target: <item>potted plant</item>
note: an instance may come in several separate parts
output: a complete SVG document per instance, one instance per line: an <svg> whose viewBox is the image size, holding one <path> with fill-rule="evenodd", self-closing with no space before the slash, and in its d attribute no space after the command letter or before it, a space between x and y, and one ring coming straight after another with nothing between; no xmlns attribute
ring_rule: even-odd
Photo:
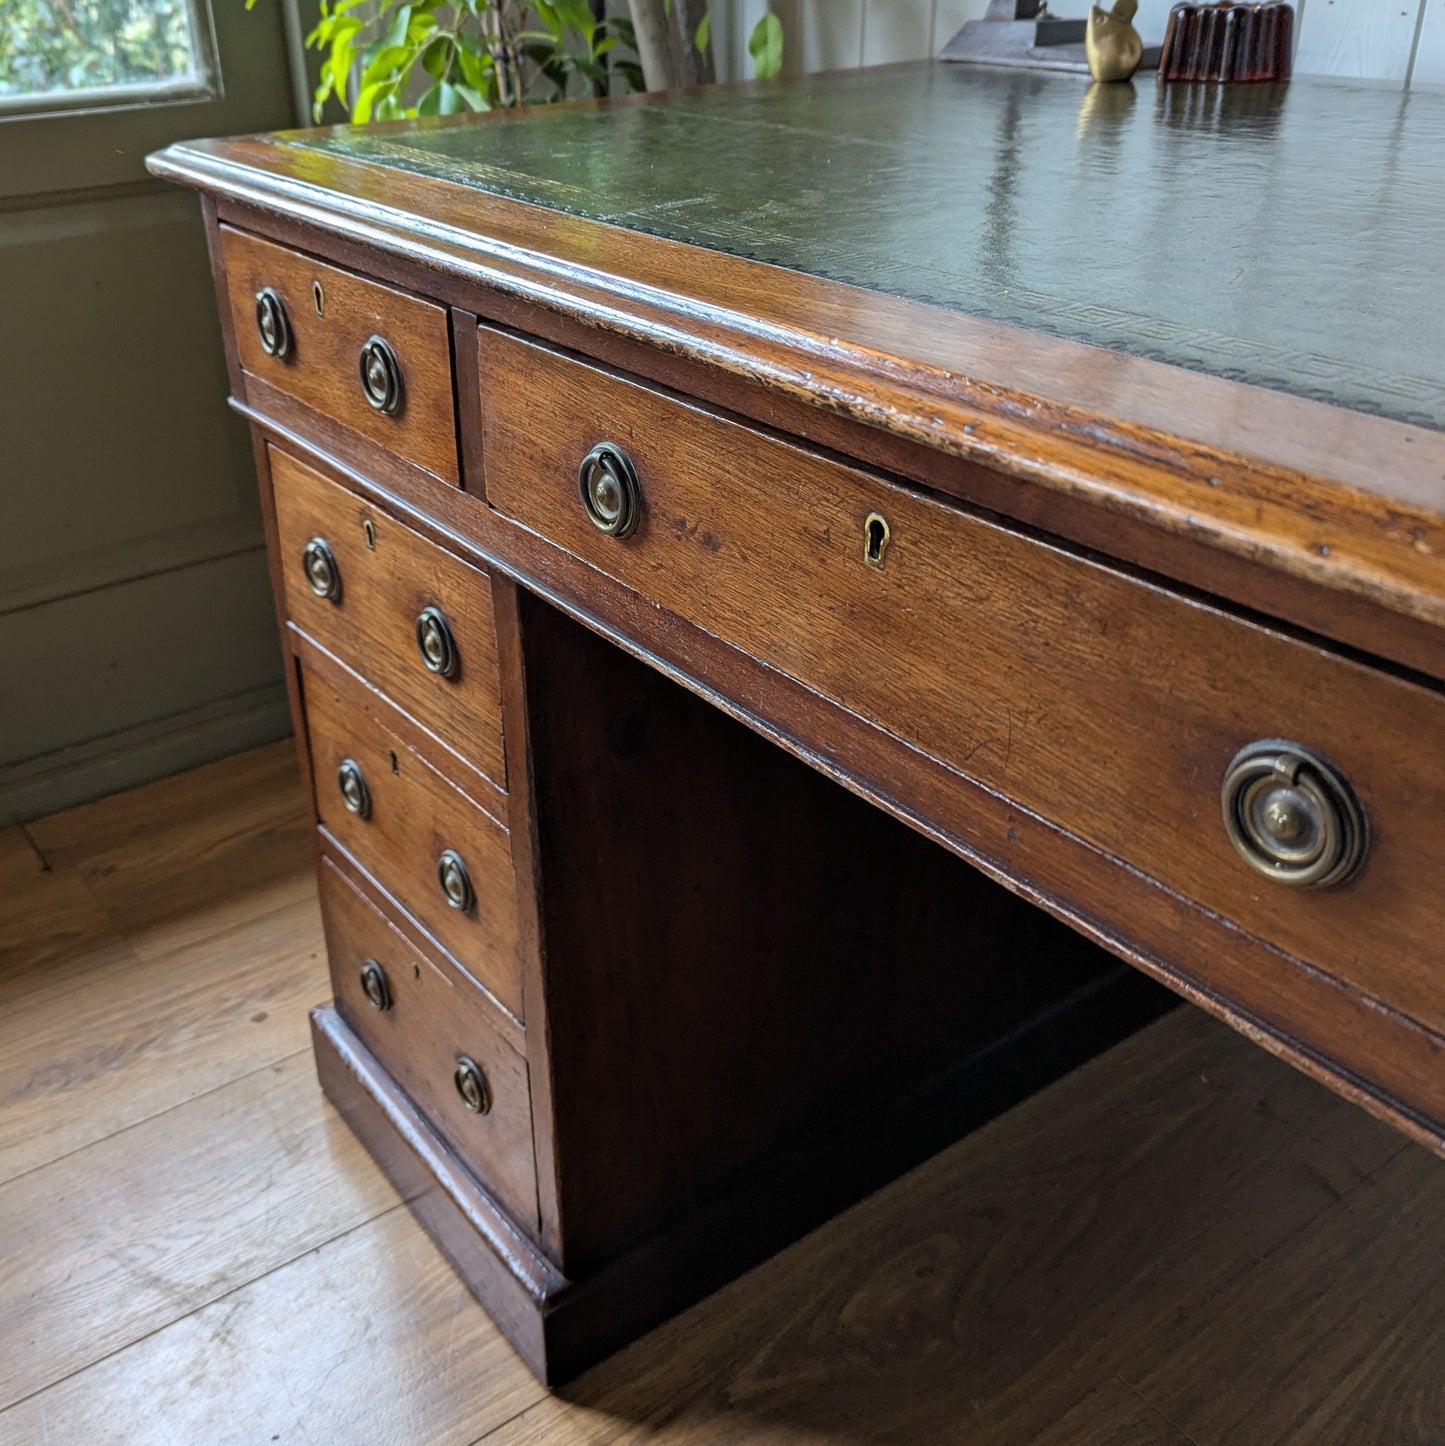
<svg viewBox="0 0 1445 1446"><path fill-rule="evenodd" d="M713 79L708 0L629 0L628 18L608 17L590 0L319 0L319 17L305 44L324 53L312 107L317 120L331 97L354 122L481 110L561 99L584 90L603 95L618 81L631 91L706 83ZM781 70L783 37L780 22L769 12L756 25L748 43L757 77L772 77Z"/></svg>

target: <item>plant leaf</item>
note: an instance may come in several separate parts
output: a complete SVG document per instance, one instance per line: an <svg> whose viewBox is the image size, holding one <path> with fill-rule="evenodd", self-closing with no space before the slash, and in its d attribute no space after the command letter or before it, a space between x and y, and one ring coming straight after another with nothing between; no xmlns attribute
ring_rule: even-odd
<svg viewBox="0 0 1445 1446"><path fill-rule="evenodd" d="M754 62L755 74L760 79L777 77L781 71L783 55L783 32L781 23L776 15L768 11L758 22L749 38L748 45L749 52Z"/></svg>

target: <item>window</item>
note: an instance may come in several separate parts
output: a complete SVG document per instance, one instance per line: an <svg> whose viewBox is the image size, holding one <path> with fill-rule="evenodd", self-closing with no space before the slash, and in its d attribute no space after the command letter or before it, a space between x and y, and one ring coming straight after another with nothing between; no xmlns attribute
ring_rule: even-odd
<svg viewBox="0 0 1445 1446"><path fill-rule="evenodd" d="M209 14L203 0L0 0L0 115L190 100L219 94Z"/></svg>

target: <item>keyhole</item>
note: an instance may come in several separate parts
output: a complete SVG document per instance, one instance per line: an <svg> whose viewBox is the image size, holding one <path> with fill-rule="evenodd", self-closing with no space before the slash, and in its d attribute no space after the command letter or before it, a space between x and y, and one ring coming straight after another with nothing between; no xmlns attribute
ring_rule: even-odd
<svg viewBox="0 0 1445 1446"><path fill-rule="evenodd" d="M399 763L397 755L395 751L389 751L391 770L394 775L399 775Z"/></svg>
<svg viewBox="0 0 1445 1446"><path fill-rule="evenodd" d="M373 520L369 517L363 520L363 528L366 538L369 550L375 551L375 528Z"/></svg>
<svg viewBox="0 0 1445 1446"><path fill-rule="evenodd" d="M321 283L317 280L313 280L313 298L316 312L318 316L324 316L324 295Z"/></svg>
<svg viewBox="0 0 1445 1446"><path fill-rule="evenodd" d="M875 512L870 514L866 520L865 561L871 566L881 569L885 564L885 556L890 540L891 534L889 524L881 514Z"/></svg>

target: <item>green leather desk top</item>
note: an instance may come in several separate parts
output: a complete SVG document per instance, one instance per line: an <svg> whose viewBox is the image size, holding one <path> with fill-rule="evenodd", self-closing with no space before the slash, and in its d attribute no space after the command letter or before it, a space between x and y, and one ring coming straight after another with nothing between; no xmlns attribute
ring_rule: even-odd
<svg viewBox="0 0 1445 1446"><path fill-rule="evenodd" d="M1092 86L1076 77L933 63L840 73L774 85L727 87L642 103L538 109L479 122L293 134L283 143L448 181L606 223L1432 428L1445 429L1445 96L1297 79L1287 86Z"/></svg>

